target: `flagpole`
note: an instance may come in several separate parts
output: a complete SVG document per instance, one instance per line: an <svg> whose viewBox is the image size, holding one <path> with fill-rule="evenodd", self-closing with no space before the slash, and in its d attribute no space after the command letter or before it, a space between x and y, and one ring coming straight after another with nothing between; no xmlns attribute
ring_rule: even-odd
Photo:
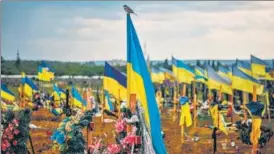
<svg viewBox="0 0 274 154"><path fill-rule="evenodd" d="M197 109L196 111L197 104L197 100L196 96L197 98L196 89L196 81L194 78L193 85L193 111L194 117L193 115L194 119L194 128L198 127L197 126Z"/></svg>

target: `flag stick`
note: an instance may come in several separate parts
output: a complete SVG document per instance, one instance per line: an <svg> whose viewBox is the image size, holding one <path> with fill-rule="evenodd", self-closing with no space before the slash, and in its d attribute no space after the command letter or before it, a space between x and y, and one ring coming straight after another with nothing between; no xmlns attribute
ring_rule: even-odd
<svg viewBox="0 0 274 154"><path fill-rule="evenodd" d="M194 128L198 127L197 126L197 99L196 86L196 82L194 79L193 86L193 112L194 116L193 114L194 121L193 119L194 124Z"/></svg>
<svg viewBox="0 0 274 154"><path fill-rule="evenodd" d="M232 89L232 94L230 95L229 96L229 102L231 102L231 106L233 110L234 107L233 96L233 91ZM231 122L233 125L234 121L234 115L232 110L231 112Z"/></svg>
<svg viewBox="0 0 274 154"><path fill-rule="evenodd" d="M136 103L136 94L130 94L130 106L129 107L132 113L135 113ZM127 127L127 133L132 131L132 126L128 124Z"/></svg>
<svg viewBox="0 0 274 154"><path fill-rule="evenodd" d="M243 105L245 108L247 101L247 93L243 91L242 93L243 101ZM246 122L247 118L247 113L245 109L244 111L244 119Z"/></svg>

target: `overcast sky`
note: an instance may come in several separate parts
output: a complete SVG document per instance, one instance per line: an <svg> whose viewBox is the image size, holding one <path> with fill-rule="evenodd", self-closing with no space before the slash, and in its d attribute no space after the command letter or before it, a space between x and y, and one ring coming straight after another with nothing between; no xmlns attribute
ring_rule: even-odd
<svg viewBox="0 0 274 154"><path fill-rule="evenodd" d="M146 42L146 50L152 60L169 58L173 55L181 59L249 59L251 54L264 59L270 59L274 58L274 2L253 2L249 1L241 2L232 1L228 2L183 2L114 2L60 2L49 1L47 2L2 2L1 8L2 22L2 39L2 54L5 59L15 59L18 48L22 59L43 60L80 61L122 59L126 59L126 15L121 5L127 3L139 16L132 16L133 21L142 45Z"/></svg>

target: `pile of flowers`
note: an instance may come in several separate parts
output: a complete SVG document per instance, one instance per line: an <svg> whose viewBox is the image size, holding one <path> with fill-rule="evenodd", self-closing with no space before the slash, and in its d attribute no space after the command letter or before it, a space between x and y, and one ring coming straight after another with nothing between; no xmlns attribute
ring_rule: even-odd
<svg viewBox="0 0 274 154"><path fill-rule="evenodd" d="M65 154L84 153L85 147L85 143L86 145L82 131L83 129L89 126L89 124L92 120L92 115L93 115L92 111L86 111L84 114L79 110L75 116L68 117L63 120L60 124L57 130L55 130L51 137L51 140L55 143L54 148L59 148L60 154Z"/></svg>
<svg viewBox="0 0 274 154"><path fill-rule="evenodd" d="M31 114L30 110L27 109L25 110L20 111L17 117L15 116L14 112L10 111L9 111L2 115L3 116L2 123L2 130L3 132L1 140L1 153L9 154L26 153L27 153L27 148L26 144L29 138L29 126Z"/></svg>

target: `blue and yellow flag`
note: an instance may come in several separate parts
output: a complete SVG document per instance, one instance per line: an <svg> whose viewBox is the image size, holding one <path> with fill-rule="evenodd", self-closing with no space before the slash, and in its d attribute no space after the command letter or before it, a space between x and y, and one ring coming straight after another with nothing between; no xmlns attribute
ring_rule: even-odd
<svg viewBox="0 0 274 154"><path fill-rule="evenodd" d="M157 154L166 154L166 148L162 137L161 130L161 124L159 111L157 106L156 99L152 82L150 74L148 70L144 56L141 48L140 43L133 24L131 18L129 14L127 14L127 73L128 99L130 96L130 94L136 94L137 99L139 100L144 110L144 115L146 124L151 133L153 148Z"/></svg>
<svg viewBox="0 0 274 154"><path fill-rule="evenodd" d="M52 69L46 62L42 61L40 65L38 67L38 79L42 81L50 81L54 80L54 73Z"/></svg>
<svg viewBox="0 0 274 154"><path fill-rule="evenodd" d="M14 95L8 88L5 84L1 83L1 99L3 99L9 101L14 101L15 100L15 96Z"/></svg>
<svg viewBox="0 0 274 154"><path fill-rule="evenodd" d="M265 77L266 71L266 67L268 64L264 61L252 55L251 56L251 68L253 76L253 77L257 78L261 77Z"/></svg>
<svg viewBox="0 0 274 154"><path fill-rule="evenodd" d="M24 95L29 96L27 97L32 97L33 93L38 92L38 88L33 82L33 81L26 76L25 73L22 72L22 74L21 85L18 89L18 90L21 94L22 87L21 86L23 86Z"/></svg>
<svg viewBox="0 0 274 154"><path fill-rule="evenodd" d="M105 62L104 74L103 83L104 90L108 91L111 94L118 99L126 99L127 97L127 77L119 71L110 65L109 63Z"/></svg>
<svg viewBox="0 0 274 154"><path fill-rule="evenodd" d="M216 72L215 71L213 68L208 65L206 65L207 74L208 80L208 88L211 89L221 90L221 92L232 95L231 80L228 78L223 77Z"/></svg>
<svg viewBox="0 0 274 154"><path fill-rule="evenodd" d="M232 73L233 71L232 84L232 88L235 89L246 92L251 93L253 93L253 88L254 86L258 87L257 89L259 90L261 87L262 86L258 80L247 74L240 70L238 67L234 66L233 65ZM260 91L259 93L261 93Z"/></svg>
<svg viewBox="0 0 274 154"><path fill-rule="evenodd" d="M54 98L55 103L60 104L61 99L62 100L65 100L66 98L66 94L64 90L56 85L57 84L53 84L53 94L51 94L55 97Z"/></svg>
<svg viewBox="0 0 274 154"><path fill-rule="evenodd" d="M164 72L162 72L158 69L154 67L152 67L151 70L151 76L152 82L162 84L165 79L165 75Z"/></svg>
<svg viewBox="0 0 274 154"><path fill-rule="evenodd" d="M207 79L205 71L201 68L197 66L195 66L195 78L197 82L200 82L206 84L208 79Z"/></svg>
<svg viewBox="0 0 274 154"><path fill-rule="evenodd" d="M73 87L72 88L72 104L73 106L81 108L85 108L87 105L86 101L85 101L77 90Z"/></svg>
<svg viewBox="0 0 274 154"><path fill-rule="evenodd" d="M174 58L173 56L172 59L172 68L173 72L175 75L178 81L181 82L191 84L192 81L194 80L195 74L194 70L189 66L182 61Z"/></svg>
<svg viewBox="0 0 274 154"><path fill-rule="evenodd" d="M229 70L223 66L221 65L219 65L218 70L218 74L226 78L232 79L231 78L231 76L229 74Z"/></svg>
<svg viewBox="0 0 274 154"><path fill-rule="evenodd" d="M114 108L110 98L109 92L106 90L104 90L105 100L105 109L109 110L110 111L114 111Z"/></svg>
<svg viewBox="0 0 274 154"><path fill-rule="evenodd" d="M175 80L176 77L175 76L173 72L172 71L162 67L160 67L159 70L164 73L165 79L171 80Z"/></svg>
<svg viewBox="0 0 274 154"><path fill-rule="evenodd" d="M242 71L250 76L252 76L251 65L249 62L244 61L236 59L236 66Z"/></svg>

